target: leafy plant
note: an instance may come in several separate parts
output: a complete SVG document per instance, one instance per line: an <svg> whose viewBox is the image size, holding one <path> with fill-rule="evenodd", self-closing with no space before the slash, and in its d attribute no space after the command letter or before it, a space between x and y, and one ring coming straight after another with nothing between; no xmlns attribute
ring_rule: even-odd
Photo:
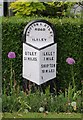
<svg viewBox="0 0 83 120"><path fill-rule="evenodd" d="M18 111L19 112L24 112L25 108L27 111L32 108L28 105L27 101L24 100L22 96L21 98L19 95L18 100L17 98L19 105L20 103L20 107Z"/></svg>
<svg viewBox="0 0 83 120"><path fill-rule="evenodd" d="M14 11L15 15L20 16L30 16L34 15L41 16L42 15L43 16L47 16L52 17L50 16L59 17L67 16L67 14L66 13L69 8L71 8L71 6L74 6L72 5L76 3L74 2L66 2L68 1L64 2L60 1L61 2L39 2L38 0L35 2L25 2L22 0L21 2L18 0L17 1L10 4L10 9L13 9L13 13Z"/></svg>
<svg viewBox="0 0 83 120"><path fill-rule="evenodd" d="M49 94L49 96L45 94L42 93L42 95L38 89L35 93L31 93L28 95L27 95L22 91L21 90L18 94L16 93L12 93L12 95L10 96L8 96L5 94L2 95L2 108L3 112L29 112L27 111L31 112L40 112L39 110L41 109L39 108L44 108L44 111L53 112L58 112L56 113L63 112L81 112L81 104L82 100L81 91L77 91L75 95L70 97L71 98L71 102L70 100L69 102L68 93L66 93L65 96L63 92L60 92L58 96L57 95L53 95ZM76 108L75 110L75 106L73 106L74 103L76 103Z"/></svg>
<svg viewBox="0 0 83 120"><path fill-rule="evenodd" d="M13 93L12 92L11 96L4 94L2 96L2 102L3 100L2 105L2 111L5 112L16 112L14 111L19 112L24 112L25 109L30 110L28 109L32 109L31 108L28 103L27 98L28 97L24 94L25 93L21 91L19 94Z"/></svg>
<svg viewBox="0 0 83 120"><path fill-rule="evenodd" d="M58 2L46 2L44 3L46 7L46 11L45 9L44 14L45 16L49 16L60 17L66 16L66 13L69 8L71 8L72 5L76 3L74 3L65 1L66 2L60 1ZM49 12L48 13L48 11L49 11ZM69 14L68 13L68 15L69 15Z"/></svg>
<svg viewBox="0 0 83 120"><path fill-rule="evenodd" d="M10 112L19 111L17 110L21 107L20 106L18 103L17 96L16 95L8 96L5 94L3 95L2 96L2 102L3 100L2 105L2 111L5 112Z"/></svg>
<svg viewBox="0 0 83 120"><path fill-rule="evenodd" d="M40 12L46 9L45 8L45 7L42 2L34 2L36 3L32 2L26 2L22 1L24 2L19 2L19 0L15 1L17 2L11 3L10 8L12 8L14 13L15 13L15 15L21 16L25 16L36 15L40 15Z"/></svg>

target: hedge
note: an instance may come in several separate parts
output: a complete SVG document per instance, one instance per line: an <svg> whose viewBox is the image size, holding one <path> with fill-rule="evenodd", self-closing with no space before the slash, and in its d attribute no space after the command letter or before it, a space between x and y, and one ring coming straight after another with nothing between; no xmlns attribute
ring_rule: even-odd
<svg viewBox="0 0 83 120"><path fill-rule="evenodd" d="M16 53L16 57L13 61L13 68L15 71L15 78L17 82L18 83L22 83L23 78L22 77L22 40L22 36L24 28L28 22L32 21L33 20L40 19L44 19L54 24L56 30L57 38L57 46L58 44L57 53L57 73L56 82L60 89L64 89L68 87L69 83L70 82L72 81L70 68L71 66L66 63L66 58L68 57L72 57L74 58L76 62L73 66L75 78L75 81L78 89L81 89L81 80L83 79L82 76L82 65L83 67L82 58L82 30L83 25L80 19L76 18L68 18L58 19L42 17L41 18L37 17L31 17L23 18L11 17L9 18L3 18L2 23L2 61L3 77L3 81L7 82L7 86L8 84L8 83L10 75L10 61L7 56L7 55L9 51L13 51Z"/></svg>

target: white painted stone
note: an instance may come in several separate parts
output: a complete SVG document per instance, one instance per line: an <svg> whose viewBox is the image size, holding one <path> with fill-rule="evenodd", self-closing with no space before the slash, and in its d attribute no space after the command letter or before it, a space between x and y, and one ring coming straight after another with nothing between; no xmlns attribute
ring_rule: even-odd
<svg viewBox="0 0 83 120"><path fill-rule="evenodd" d="M44 83L56 77L56 54L57 44L54 44L41 50L40 51L30 46L25 43L23 43L23 78L25 78L39 85Z"/></svg>
<svg viewBox="0 0 83 120"><path fill-rule="evenodd" d="M52 29L47 23L41 22L37 22L35 23L34 23L27 28L26 33L26 43L27 43L35 47L39 48L39 49L48 45L54 43L54 34Z"/></svg>

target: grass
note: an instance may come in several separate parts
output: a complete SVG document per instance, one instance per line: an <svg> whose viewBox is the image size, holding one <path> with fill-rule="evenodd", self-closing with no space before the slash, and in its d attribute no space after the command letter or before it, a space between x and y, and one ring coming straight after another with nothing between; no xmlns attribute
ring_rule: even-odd
<svg viewBox="0 0 83 120"><path fill-rule="evenodd" d="M49 114L41 113L33 113L30 112L26 113L4 113L2 114L3 118L71 118L78 119L76 118L81 119L82 117L81 113L57 113L59 114L55 113L47 113Z"/></svg>

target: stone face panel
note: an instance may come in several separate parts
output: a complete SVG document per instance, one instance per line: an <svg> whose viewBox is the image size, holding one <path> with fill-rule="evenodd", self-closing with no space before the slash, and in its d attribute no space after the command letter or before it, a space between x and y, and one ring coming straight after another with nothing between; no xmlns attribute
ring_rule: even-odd
<svg viewBox="0 0 83 120"><path fill-rule="evenodd" d="M44 49L40 50L40 51L24 43L23 44L23 77L39 85L45 83L45 82L50 80L56 77L56 49L57 45L56 44L50 45L52 46L47 47Z"/></svg>

